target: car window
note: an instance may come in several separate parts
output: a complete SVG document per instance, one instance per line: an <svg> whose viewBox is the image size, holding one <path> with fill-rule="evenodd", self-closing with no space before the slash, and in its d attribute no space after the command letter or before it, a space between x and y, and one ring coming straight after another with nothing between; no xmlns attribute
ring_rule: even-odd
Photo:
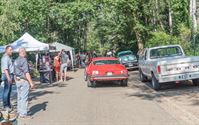
<svg viewBox="0 0 199 125"><path fill-rule="evenodd" d="M133 55L133 53L131 52L127 52L119 54L119 57L129 55Z"/></svg>
<svg viewBox="0 0 199 125"><path fill-rule="evenodd" d="M144 60L148 59L147 58L147 55L148 51L147 50L145 51Z"/></svg>
<svg viewBox="0 0 199 125"><path fill-rule="evenodd" d="M128 55L120 57L122 61L132 61L137 60L136 56L132 55Z"/></svg>
<svg viewBox="0 0 199 125"><path fill-rule="evenodd" d="M121 63L117 60L96 60L98 61L94 61L93 64L95 65L99 65L112 64L119 64Z"/></svg>
<svg viewBox="0 0 199 125"><path fill-rule="evenodd" d="M150 52L150 58L152 59L159 58L170 57L177 56L181 56L183 54L180 48L181 47L166 47L168 48L164 48L152 49Z"/></svg>

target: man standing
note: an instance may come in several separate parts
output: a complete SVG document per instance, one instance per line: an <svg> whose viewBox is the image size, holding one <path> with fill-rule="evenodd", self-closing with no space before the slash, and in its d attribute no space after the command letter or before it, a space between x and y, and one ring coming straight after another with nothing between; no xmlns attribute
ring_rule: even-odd
<svg viewBox="0 0 199 125"><path fill-rule="evenodd" d="M66 54L64 49L62 49L61 54L61 72L60 70L61 74L60 72L61 81L62 80L65 81L66 81L67 77L67 68L68 64L66 63L68 63L68 59L69 59L68 55ZM63 71L64 73L64 80L63 79Z"/></svg>
<svg viewBox="0 0 199 125"><path fill-rule="evenodd" d="M13 52L13 50L11 46L7 46L5 49L5 53L1 59L1 68L2 76L2 80L4 83L3 92L2 90L3 94L2 92L3 106L4 110L8 112L12 111L10 100L11 88L13 81L13 77L14 69L11 57Z"/></svg>
<svg viewBox="0 0 199 125"><path fill-rule="evenodd" d="M14 64L15 78L17 89L17 111L20 118L30 119L32 117L28 115L28 97L30 89L30 88L33 89L35 88L35 86L32 81L29 71L29 67L28 62L26 58L26 52L24 48L20 48L19 51L19 57L15 60Z"/></svg>
<svg viewBox="0 0 199 125"><path fill-rule="evenodd" d="M92 58L96 58L97 56L96 50L94 50L92 54Z"/></svg>

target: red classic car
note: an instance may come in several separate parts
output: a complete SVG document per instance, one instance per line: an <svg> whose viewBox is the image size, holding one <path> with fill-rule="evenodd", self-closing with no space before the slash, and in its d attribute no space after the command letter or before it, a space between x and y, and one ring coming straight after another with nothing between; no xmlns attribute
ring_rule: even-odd
<svg viewBox="0 0 199 125"><path fill-rule="evenodd" d="M85 69L84 78L87 83L88 87L95 87L97 81L118 81L123 86L127 86L128 80L128 72L126 68L121 64L117 58L109 57L97 57L99 58L94 58L90 61L88 65Z"/></svg>

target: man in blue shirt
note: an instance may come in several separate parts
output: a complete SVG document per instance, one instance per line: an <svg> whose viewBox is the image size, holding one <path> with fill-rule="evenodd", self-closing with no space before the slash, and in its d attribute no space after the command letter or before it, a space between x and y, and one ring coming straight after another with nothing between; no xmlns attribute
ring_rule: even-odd
<svg viewBox="0 0 199 125"><path fill-rule="evenodd" d="M2 76L2 80L4 83L3 92L2 90L3 94L2 92L3 106L4 110L10 112L12 110L10 100L11 88L13 81L13 77L14 69L11 57L13 52L13 50L11 46L7 46L5 49L5 53L1 59L1 68Z"/></svg>
<svg viewBox="0 0 199 125"><path fill-rule="evenodd" d="M19 57L15 60L14 65L15 78L17 89L17 111L20 118L28 118L28 119L32 118L32 117L28 115L28 97L30 89L34 89L35 85L34 85L30 75L29 70L28 62L26 56L26 52L24 48L20 48L19 51Z"/></svg>

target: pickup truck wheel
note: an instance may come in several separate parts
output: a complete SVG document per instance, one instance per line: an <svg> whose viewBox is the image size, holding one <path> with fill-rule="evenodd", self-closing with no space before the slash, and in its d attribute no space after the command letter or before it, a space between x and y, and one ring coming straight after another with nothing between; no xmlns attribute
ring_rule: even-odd
<svg viewBox="0 0 199 125"><path fill-rule="evenodd" d="M199 79L195 79L193 80L192 81L194 86L199 86Z"/></svg>
<svg viewBox="0 0 199 125"><path fill-rule="evenodd" d="M146 82L147 81L147 77L143 74L141 70L139 70L139 77L141 82Z"/></svg>
<svg viewBox="0 0 199 125"><path fill-rule="evenodd" d="M152 88L155 90L159 90L161 86L160 84L154 75L153 73L152 75Z"/></svg>

